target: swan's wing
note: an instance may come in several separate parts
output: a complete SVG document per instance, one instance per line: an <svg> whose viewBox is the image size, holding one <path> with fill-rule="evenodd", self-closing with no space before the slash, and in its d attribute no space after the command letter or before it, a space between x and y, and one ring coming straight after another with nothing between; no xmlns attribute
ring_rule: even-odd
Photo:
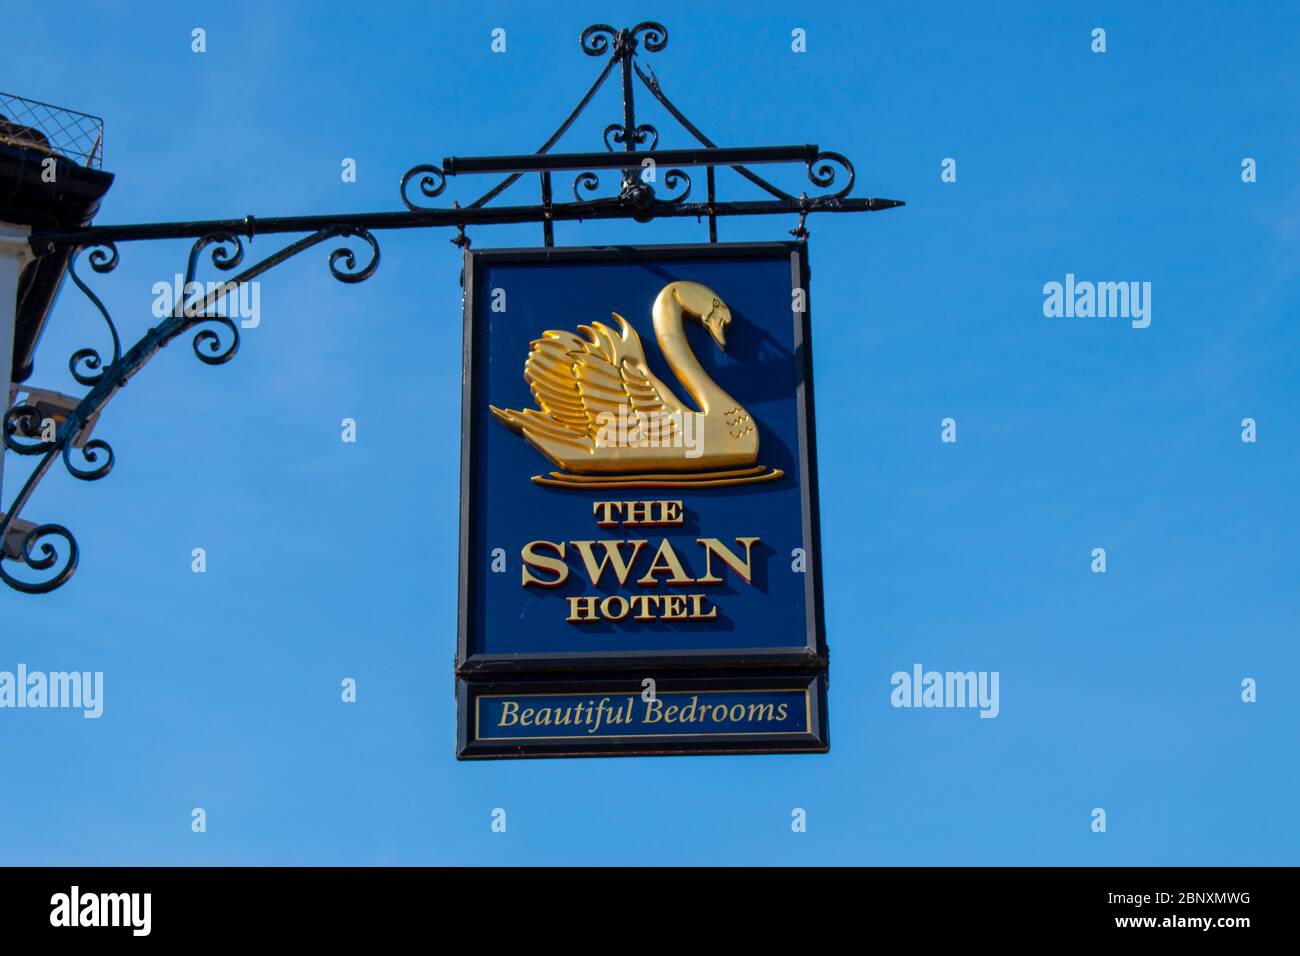
<svg viewBox="0 0 1300 956"><path fill-rule="evenodd" d="M577 439L594 439L608 423L626 420L633 426L645 416L655 412L664 416L659 425L661 438L672 438L676 426L668 415L679 406L671 394L665 395L658 382L648 372L643 348L636 330L616 313L619 329L598 322L578 327L578 332L548 330L533 343L523 374L539 407L552 420L552 424Z"/></svg>
<svg viewBox="0 0 1300 956"><path fill-rule="evenodd" d="M662 415L665 428L672 420L668 416L685 410L680 401L659 379L649 372L644 353L637 333L621 315L613 313L614 318L619 321L622 334L615 342L631 341L635 346L635 350L629 349L620 357L619 367L629 403L638 415ZM675 432L675 425L670 432L665 432L665 437Z"/></svg>
<svg viewBox="0 0 1300 956"><path fill-rule="evenodd" d="M552 421L554 425L583 437L588 435L589 419L575 372L575 356L584 352L583 340L572 332L549 330L531 343L531 350L525 364L524 375L537 405Z"/></svg>

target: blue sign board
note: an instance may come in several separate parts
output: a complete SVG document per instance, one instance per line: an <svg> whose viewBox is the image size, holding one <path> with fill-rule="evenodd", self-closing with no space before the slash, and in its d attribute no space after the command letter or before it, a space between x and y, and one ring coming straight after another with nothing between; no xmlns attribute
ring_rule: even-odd
<svg viewBox="0 0 1300 956"><path fill-rule="evenodd" d="M550 754L561 739L580 752L663 752L662 741L731 753L748 737L762 750L826 750L824 707L809 703L824 687L827 654L821 613L806 256L802 243L470 251L466 254L460 625L456 675L463 685L460 756L505 756L496 745ZM547 690L497 692L493 683L550 680ZM692 677L689 687L656 697L658 682ZM550 719L561 714L589 716L580 733ZM739 689L724 684L740 675L772 678ZM698 714L723 714L722 697L737 698L725 711L745 718L713 720ZM613 689L635 676L634 694ZM572 690L554 690L556 679L573 681Z"/></svg>

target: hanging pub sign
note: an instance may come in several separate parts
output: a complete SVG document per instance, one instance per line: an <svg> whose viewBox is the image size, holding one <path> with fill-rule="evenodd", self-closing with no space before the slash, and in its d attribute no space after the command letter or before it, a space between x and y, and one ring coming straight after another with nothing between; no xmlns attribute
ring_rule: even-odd
<svg viewBox="0 0 1300 956"><path fill-rule="evenodd" d="M466 251L459 644L456 662L460 758L536 756L827 751L827 655L821 606L806 243Z"/></svg>
<svg viewBox="0 0 1300 956"><path fill-rule="evenodd" d="M592 23L578 37L583 55L604 61L589 90L535 153L429 159L408 168L399 180L400 210L91 226L85 209L70 219L31 209L28 245L44 294L24 298L16 315L13 373L25 384L48 310L64 270L107 325L104 344L79 347L64 364L84 391L79 397L18 383L2 416L4 451L34 460L0 517L0 583L27 594L62 588L77 570L81 549L68 526L26 516L37 488L58 463L80 481L97 481L111 473L117 456L95 429L106 406L166 345L184 336L204 365L223 365L239 352L241 324L229 316L230 298L273 268L312 249L328 249L328 273L348 286L365 282L380 268L379 232L450 227L465 255L460 570L456 676L459 758L827 751L827 649L823 626L808 299L807 219L898 208L901 200L852 196L857 174L847 156L811 143L721 146L675 106L647 58L665 51L669 33L660 22L642 21L624 28ZM97 276L112 273L133 242L191 239L180 287L188 291L133 344L126 344L103 301L76 271L79 260ZM708 245L555 248L555 223L681 219L707 223ZM604 84L618 76L622 119L604 127L602 151L554 149ZM797 242L718 244L720 219L783 216ZM541 249L471 251L469 231L519 223L540 224ZM688 136L686 147L661 149L659 128L637 117L637 95L650 97ZM503 177L474 199L440 200L450 184L481 176ZM108 187L91 147L82 170L60 171ZM721 177L735 175L752 194L734 201L720 196ZM798 168L797 186L779 185L754 169ZM53 133L96 118L56 109ZM535 178L540 201L528 204L513 186ZM255 260L253 239L291 236ZM77 142L56 142L61 162Z"/></svg>

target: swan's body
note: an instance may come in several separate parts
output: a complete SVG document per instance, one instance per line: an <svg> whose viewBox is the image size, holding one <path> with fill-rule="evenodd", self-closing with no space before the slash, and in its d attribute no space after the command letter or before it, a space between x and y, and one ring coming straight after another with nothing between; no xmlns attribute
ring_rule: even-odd
<svg viewBox="0 0 1300 956"><path fill-rule="evenodd" d="M616 328L599 322L577 327L579 332L547 331L532 344L523 374L540 409L513 410L490 407L494 415L559 466L574 474L629 474L637 472L694 472L750 466L757 460L760 436L748 412L710 379L689 346L682 323L688 314L704 325L720 348L725 348L725 331L731 320L730 311L714 292L699 283L680 281L665 285L652 306L653 327L664 358L699 410L687 406L649 369L639 336L629 323L615 312ZM632 440L609 441L609 427L629 423Z"/></svg>

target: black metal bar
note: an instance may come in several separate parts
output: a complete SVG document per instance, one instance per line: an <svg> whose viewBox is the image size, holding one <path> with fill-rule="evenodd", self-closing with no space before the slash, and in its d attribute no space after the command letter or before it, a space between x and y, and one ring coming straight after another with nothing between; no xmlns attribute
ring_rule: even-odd
<svg viewBox="0 0 1300 956"><path fill-rule="evenodd" d="M566 119L537 151L540 155L546 153L558 141L587 106L606 80L617 58L611 56L596 80L579 103ZM469 208L478 208L489 202L520 178L518 173L507 177L478 199L471 203Z"/></svg>
<svg viewBox="0 0 1300 956"><path fill-rule="evenodd" d="M324 215L179 222L147 224L93 226L74 232L34 232L29 242L36 254L44 254L57 248L98 245L102 243L156 239L196 238L213 233L229 233L246 236L314 232L329 228L377 230L469 225L513 224L544 221L547 211L540 205ZM642 208L615 198L552 205L551 218L555 221L643 217L648 218L704 217L712 211L717 216L797 214L801 212L873 212L904 205L903 201L875 198L860 198L792 200L765 200L716 203L652 203Z"/></svg>
<svg viewBox="0 0 1300 956"><path fill-rule="evenodd" d="M626 156L615 152L587 152L589 153L529 154L511 156L445 157L442 163L442 172L448 176L473 174L626 168L629 162ZM816 145L785 145L781 146L699 148L663 150L648 150L637 154L637 161L651 159L659 166L696 166L781 163L809 164L817 161L820 155Z"/></svg>
<svg viewBox="0 0 1300 956"><path fill-rule="evenodd" d="M79 445L81 434L113 398L161 350L174 339L200 325L215 323L225 326L232 341L223 347L215 331L202 329L193 341L194 354L207 365L222 364L234 357L240 338L235 322L212 311L214 304L230 291L304 251L332 239L360 238L370 246L371 259L358 267L356 255L344 245L329 254L329 271L337 279L348 284L363 281L371 276L379 264L379 245L366 230L328 227L296 241L226 280L226 284L177 302L171 314L120 356L115 353L114 360L91 379L81 377L73 366L74 378L94 384L58 427L54 441L28 445L14 442L20 423L29 418L30 406L16 406L6 412L3 422L4 447L23 455L43 455L7 513L0 514L0 542L4 539L37 486L59 456L70 473L77 479L92 481L105 477L114 467L114 454L108 443L98 438ZM75 571L79 554L75 537L62 525L42 525L27 533L22 544L23 564L40 571L59 568L48 580L28 583L11 576L0 563L0 581L26 593L44 593L60 587ZM219 269L230 272L243 261L242 241L232 232L203 235L192 247L185 274L185 287L193 281L200 254L215 243L210 256ZM101 249L98 264L93 251L89 260L96 272L111 272L118 262L116 248L109 244L110 255ZM62 555L46 538L63 538L67 555ZM89 467L72 464L71 452L75 447ZM84 350L73 356L95 356L91 369L101 366L96 352ZM96 296L91 298L103 309Z"/></svg>
<svg viewBox="0 0 1300 956"><path fill-rule="evenodd" d="M703 145L710 148L716 148L715 144L706 136L671 102L663 91L660 82L652 72L648 77L639 65L634 65L637 75L652 94L684 128ZM735 171L773 196L783 199L793 198L790 194L780 189L742 166L732 166Z"/></svg>
<svg viewBox="0 0 1300 956"><path fill-rule="evenodd" d="M455 227L455 243L467 248L466 227L541 222L545 247L537 254L554 255L554 221L708 218L709 243L717 243L717 218L725 216L796 215L795 236L806 241L805 221L810 214L872 212L904 205L900 200L848 197L856 180L852 163L843 155L810 145L721 148L702 134L664 94L652 70L644 69L636 51L659 52L668 42L664 26L647 20L626 31L598 23L585 29L579 42L586 56L607 57L602 70L581 101L534 155L445 158L443 167L420 163L401 179L402 211L115 225L37 230L28 241L38 256L71 255L88 248L91 268L101 274L113 271L118 261L117 242L165 239L194 239L186 270L186 289L205 250L218 270L233 274L244 258L243 242L259 235L299 234L289 245L205 292L176 305L175 312L124 352L109 311L69 265L70 277L107 321L113 352L107 360L93 347L73 353L68 366L75 380L90 389L59 427L54 441L34 441L37 408L23 404L4 411L2 430L4 448L41 459L5 514L0 514L0 542L15 525L30 498L59 456L72 477L91 482L107 475L115 462L109 443L86 434L113 396L171 340L198 329L191 345L204 364L222 364L233 357L239 344L239 324L211 310L222 296L291 257L331 239L357 239L369 247L369 256L342 245L327 258L330 273L345 284L366 281L379 266L379 245L371 230ZM54 590L75 572L79 551L74 535L60 524L42 524L22 534L17 555L0 553L0 581L28 594ZM621 67L623 121L604 127L605 152L549 153L607 80L616 63ZM636 123L633 73L701 146L658 150L659 132L653 125ZM495 186L468 206L434 208L422 203L443 193L448 175L506 174ZM818 195L794 195L756 175L745 165L800 164ZM773 198L755 201L717 202L716 168L728 166ZM487 208L487 204L524 175L539 173L542 204ZM596 170L621 169L623 186L617 196L595 199L580 195L596 191ZM572 203L554 203L552 173L563 170L579 170ZM664 185L681 195L659 195L639 178L642 159L664 169ZM706 167L707 201L689 202L691 182L681 167ZM20 581L5 570L3 561L13 560L46 577L41 581Z"/></svg>
<svg viewBox="0 0 1300 956"><path fill-rule="evenodd" d="M552 248L554 244L553 221L551 217L552 205L552 196L551 177L549 172L540 173L542 203L544 212L543 225L544 246Z"/></svg>
<svg viewBox="0 0 1300 956"><path fill-rule="evenodd" d="M621 57L622 92L624 121L623 134L625 153L635 153L637 132L634 111L634 92L632 82L632 60L635 50L636 41L630 32L625 30L620 34L619 51L615 54ZM635 174L632 169L624 167L622 179L624 189L633 185Z"/></svg>
<svg viewBox="0 0 1300 956"><path fill-rule="evenodd" d="M707 167L707 200L709 207L709 240L711 244L717 242L717 219L714 207L716 198L715 185L715 167Z"/></svg>

